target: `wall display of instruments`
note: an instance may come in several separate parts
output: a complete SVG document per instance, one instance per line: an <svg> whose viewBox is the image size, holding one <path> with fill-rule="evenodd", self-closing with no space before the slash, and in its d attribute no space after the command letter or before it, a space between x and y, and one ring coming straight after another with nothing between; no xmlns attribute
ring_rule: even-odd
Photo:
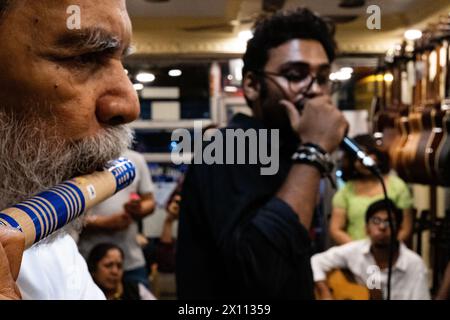
<svg viewBox="0 0 450 320"><path fill-rule="evenodd" d="M109 162L104 171L100 171L64 182L27 200L13 206L13 207L0 211L0 225L12 227L24 233L25 237L25 247L28 248L69 223L94 206L110 197L128 186L134 181L136 174L134 163L124 158Z"/></svg>
<svg viewBox="0 0 450 320"><path fill-rule="evenodd" d="M399 134L389 149L393 167L406 182L438 186L450 186L450 45L450 16L441 18L438 24L430 25L423 33L422 38L415 41L413 50L409 50L406 43L399 47L391 60L387 64L384 70L380 70L380 82L377 87L377 91L373 106L373 133L382 133L387 128L396 128Z"/></svg>

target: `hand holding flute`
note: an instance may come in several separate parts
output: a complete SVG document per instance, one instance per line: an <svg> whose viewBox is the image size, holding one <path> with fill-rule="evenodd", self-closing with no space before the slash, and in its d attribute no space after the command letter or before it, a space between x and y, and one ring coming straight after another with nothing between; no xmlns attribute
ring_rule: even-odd
<svg viewBox="0 0 450 320"><path fill-rule="evenodd" d="M20 299L20 292L15 284L20 268L23 251L60 229L81 215L89 209L110 197L131 184L136 176L135 165L124 157L109 163L103 171L75 178L60 184L12 207L4 210L0 210L0 299Z"/></svg>

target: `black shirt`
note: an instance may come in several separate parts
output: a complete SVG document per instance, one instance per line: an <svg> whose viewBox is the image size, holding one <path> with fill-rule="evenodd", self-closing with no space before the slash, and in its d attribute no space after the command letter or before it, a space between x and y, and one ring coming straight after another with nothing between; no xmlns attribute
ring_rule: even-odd
<svg viewBox="0 0 450 320"><path fill-rule="evenodd" d="M265 176L260 174L261 165L191 165L184 181L180 217L177 254L177 292L180 299L255 298L296 299L313 299L313 281L310 263L310 242L307 231L299 221L298 217L289 205L275 196L288 174L291 166L290 157L295 147L292 142L280 147L280 167L277 175ZM253 118L238 113L233 119L228 128L262 129L261 123Z"/></svg>

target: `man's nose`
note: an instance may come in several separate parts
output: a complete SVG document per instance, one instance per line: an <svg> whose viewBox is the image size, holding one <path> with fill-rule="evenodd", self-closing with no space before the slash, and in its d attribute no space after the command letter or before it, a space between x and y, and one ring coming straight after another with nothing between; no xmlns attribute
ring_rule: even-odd
<svg viewBox="0 0 450 320"><path fill-rule="evenodd" d="M378 227L380 227L378 228L384 231L388 228L388 227L387 223L381 222L383 223L380 223Z"/></svg>
<svg viewBox="0 0 450 320"><path fill-rule="evenodd" d="M137 119L140 111L139 102L137 94L125 72L121 63L119 62L114 66L114 70L108 77L108 86L103 94L98 99L96 105L96 115L99 122L103 124L112 125L119 125L131 122Z"/></svg>
<svg viewBox="0 0 450 320"><path fill-rule="evenodd" d="M317 80L315 77L314 80L308 93L309 93L316 96L316 95L320 95L324 94L323 87L319 85Z"/></svg>

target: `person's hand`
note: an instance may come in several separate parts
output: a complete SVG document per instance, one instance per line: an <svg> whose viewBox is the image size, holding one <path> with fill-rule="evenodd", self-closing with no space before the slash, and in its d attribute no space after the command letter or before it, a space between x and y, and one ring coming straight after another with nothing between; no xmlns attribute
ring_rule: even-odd
<svg viewBox="0 0 450 320"><path fill-rule="evenodd" d="M124 205L124 210L132 217L137 220L138 220L145 216L146 214L143 207L142 202L142 200L131 200Z"/></svg>
<svg viewBox="0 0 450 320"><path fill-rule="evenodd" d="M320 300L334 300L333 296L328 286L325 281L320 281L315 283L316 292L317 292L319 301Z"/></svg>
<svg viewBox="0 0 450 320"><path fill-rule="evenodd" d="M176 220L178 220L179 216L180 206L181 196L179 195L175 195L171 200L167 207L167 215L166 220L172 222Z"/></svg>
<svg viewBox="0 0 450 320"><path fill-rule="evenodd" d="M348 124L344 116L332 102L330 96L324 95L310 99L305 103L304 108L300 114L294 105L291 101L283 100L279 102L286 107L292 128L296 132L303 143L313 143L318 145L328 152L333 152L339 145L343 139L348 128Z"/></svg>
<svg viewBox="0 0 450 320"><path fill-rule="evenodd" d="M148 247L149 241L143 234L140 233L136 235L136 241L141 248L145 248L147 245Z"/></svg>
<svg viewBox="0 0 450 320"><path fill-rule="evenodd" d="M149 215L153 213L155 208L155 202L152 194L146 194L136 198L132 198L124 205L124 209L133 219L138 220L142 219Z"/></svg>
<svg viewBox="0 0 450 320"><path fill-rule="evenodd" d="M1 226L0 227L0 300L17 300L21 299L20 291L15 281L16 281L19 273L23 253L25 246L25 238L23 233L13 229Z"/></svg>
<svg viewBox="0 0 450 320"><path fill-rule="evenodd" d="M105 229L111 231L119 231L127 229L133 221L131 216L125 212L121 213L118 213L110 215L98 215L89 217L88 223L93 227L96 227L101 229Z"/></svg>

